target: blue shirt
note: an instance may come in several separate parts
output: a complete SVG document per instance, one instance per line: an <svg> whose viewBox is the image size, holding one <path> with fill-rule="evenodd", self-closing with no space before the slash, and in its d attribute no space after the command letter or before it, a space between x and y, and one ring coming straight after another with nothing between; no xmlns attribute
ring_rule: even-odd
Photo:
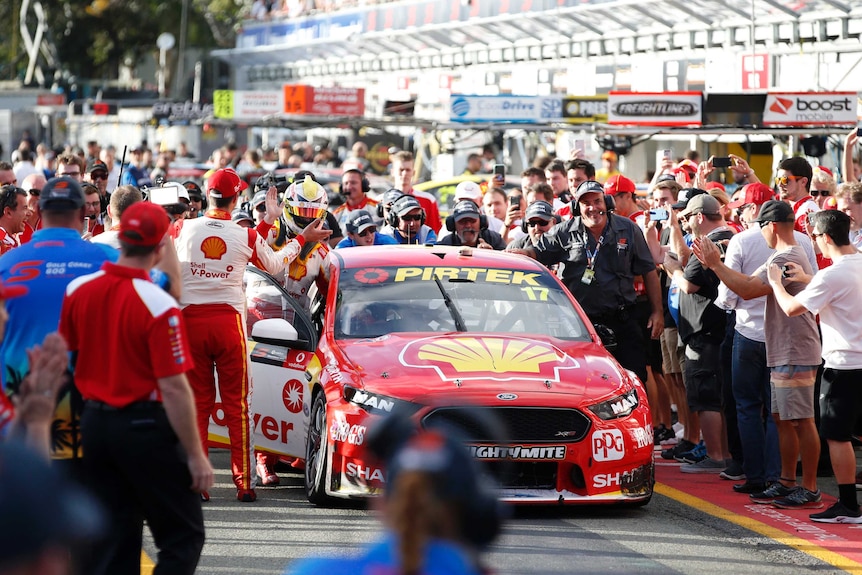
<svg viewBox="0 0 862 575"><path fill-rule="evenodd" d="M390 534L382 541L373 545L360 557L302 559L286 571L286 575L399 575L404 571L399 567L397 539ZM425 547L423 564L420 570L423 575L481 575L482 571L469 560L467 554L455 544L440 540L431 540Z"/></svg>
<svg viewBox="0 0 862 575"><path fill-rule="evenodd" d="M398 245L399 242L390 236L380 234L379 232L374 232L374 240L373 245ZM348 236L338 242L334 249L353 247L356 247L356 242Z"/></svg>
<svg viewBox="0 0 862 575"><path fill-rule="evenodd" d="M6 306L9 317L0 351L3 368L2 374L3 388L7 393L16 391L29 367L26 350L42 342L46 335L58 329L60 314L66 286L75 278L98 271L105 261L116 262L120 253L112 247L83 240L77 230L65 228L48 228L35 231L31 241L4 254L0 259L0 279L4 283L23 285L30 290L26 295L8 300Z"/></svg>

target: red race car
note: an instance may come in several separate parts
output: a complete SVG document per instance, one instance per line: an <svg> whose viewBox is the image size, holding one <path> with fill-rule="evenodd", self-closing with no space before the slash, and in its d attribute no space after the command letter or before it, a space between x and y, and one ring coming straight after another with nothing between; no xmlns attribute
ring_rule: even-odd
<svg viewBox="0 0 862 575"><path fill-rule="evenodd" d="M314 503L378 494L385 485L386 471L366 455L364 445L370 424L394 410L409 411L418 426L445 424L462 428L473 455L484 461L499 481L501 499L517 503L616 504L642 505L650 500L654 483L653 430L644 385L609 354L581 308L554 274L529 258L489 250L445 247L374 246L333 250L328 259L329 292L318 295L310 317L297 307L274 279L251 267L246 275L256 431L257 447L286 457L304 459L307 496ZM502 424L504 436L471 425L478 413ZM216 411L211 428L211 440L223 445L227 436Z"/></svg>

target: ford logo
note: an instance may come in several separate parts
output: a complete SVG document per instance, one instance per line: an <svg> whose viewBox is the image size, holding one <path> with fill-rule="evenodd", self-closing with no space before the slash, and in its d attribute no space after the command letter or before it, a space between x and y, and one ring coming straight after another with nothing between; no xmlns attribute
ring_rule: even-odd
<svg viewBox="0 0 862 575"><path fill-rule="evenodd" d="M496 396L499 400L509 401L514 400L518 398L518 395L513 393L501 393Z"/></svg>

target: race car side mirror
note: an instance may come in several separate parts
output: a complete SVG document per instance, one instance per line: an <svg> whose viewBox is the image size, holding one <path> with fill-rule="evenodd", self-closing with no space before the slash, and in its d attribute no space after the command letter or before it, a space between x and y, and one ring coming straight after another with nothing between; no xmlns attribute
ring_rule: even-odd
<svg viewBox="0 0 862 575"><path fill-rule="evenodd" d="M595 330L599 336L603 345L609 352L616 348L617 344L617 340L614 331L608 327L602 324L593 324Z"/></svg>
<svg viewBox="0 0 862 575"><path fill-rule="evenodd" d="M294 326L284 319L278 318L272 318L268 319L262 319L255 322L252 328L252 339L259 343L289 347L295 346L299 341L299 336L297 331Z"/></svg>

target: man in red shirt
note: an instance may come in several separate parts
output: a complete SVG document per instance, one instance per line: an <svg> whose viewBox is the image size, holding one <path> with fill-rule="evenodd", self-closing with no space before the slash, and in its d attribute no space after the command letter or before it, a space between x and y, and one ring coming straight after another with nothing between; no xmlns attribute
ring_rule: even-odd
<svg viewBox="0 0 862 575"><path fill-rule="evenodd" d="M87 484L111 514L111 528L103 545L85 561L82 571L93 575L139 572L143 523L146 519L160 553L156 572L193 574L204 542L204 525L199 493L213 485L213 470L201 447L195 424L194 400L185 374L193 365L178 302L149 280L149 270L157 263L168 241L169 216L159 205L141 202L124 211L119 234L122 250L117 264L105 263L99 272L77 278L67 286L59 328L76 358L75 384L86 403L82 420L83 468ZM93 339L94 332L104 337Z"/></svg>
<svg viewBox="0 0 862 575"><path fill-rule="evenodd" d="M10 184L0 188L0 226L0 255L20 245L19 236L25 229L25 223L30 215L30 211L27 202L27 193L21 188Z"/></svg>
<svg viewBox="0 0 862 575"><path fill-rule="evenodd" d="M208 181L209 208L203 217L179 221L181 227L175 242L181 266L182 284L181 306L184 319L189 330L191 352L196 366L188 373L196 402L198 430L205 450L208 439L209 420L215 404L216 391L215 370L218 374L219 392L230 438L232 476L237 489L237 499L244 502L256 501L253 454L253 428L250 407L251 386L249 376L244 315L245 297L243 286L244 271L248 262L274 275L281 273L299 254L306 242L325 242L331 232L322 229L320 220L316 219L275 253L255 229L242 227L231 221L231 212L238 204L240 192L247 186L231 168L224 168L215 172ZM270 187L267 201L277 206L277 188Z"/></svg>
<svg viewBox="0 0 862 575"><path fill-rule="evenodd" d="M432 194L413 189L414 165L414 158L412 153L407 151L400 151L392 156L391 172L394 180L394 187L400 190L405 194L414 196L418 200L424 211L426 218L426 224L434 230L435 234L440 232L442 225L437 200Z"/></svg>

